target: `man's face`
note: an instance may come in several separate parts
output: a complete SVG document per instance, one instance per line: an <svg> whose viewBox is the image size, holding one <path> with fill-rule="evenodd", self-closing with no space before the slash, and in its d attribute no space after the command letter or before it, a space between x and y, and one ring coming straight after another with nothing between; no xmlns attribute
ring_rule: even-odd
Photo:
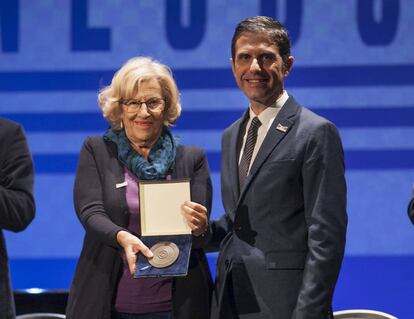
<svg viewBox="0 0 414 319"><path fill-rule="evenodd" d="M291 55L288 59L287 67L283 67L283 61L278 48L268 37L265 33L258 33L244 32L237 40L235 46L235 55L232 64L233 73L237 83L240 88L249 99L252 107L259 104L266 107L272 104L279 96L283 91L284 78L288 75L294 58Z"/></svg>

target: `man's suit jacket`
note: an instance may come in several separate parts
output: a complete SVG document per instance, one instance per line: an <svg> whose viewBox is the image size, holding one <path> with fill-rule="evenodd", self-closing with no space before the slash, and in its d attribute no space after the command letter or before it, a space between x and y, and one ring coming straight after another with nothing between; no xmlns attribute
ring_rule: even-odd
<svg viewBox="0 0 414 319"><path fill-rule="evenodd" d="M249 112L224 131L222 139L222 156L221 177L222 197L225 214L220 220L211 224L213 246L220 246L217 268L216 288L212 318L225 318L228 305L224 287L231 283L241 318L297 318L331 318L331 300L344 253L347 220L346 207L346 185L344 175L344 162L342 146L337 129L332 123L302 107L290 96L273 122L253 163L243 188L239 191L238 180L238 162L242 139Z"/></svg>
<svg viewBox="0 0 414 319"><path fill-rule="evenodd" d="M5 319L14 318L15 314L13 297L10 283L9 274L8 260L5 242L2 229L10 230L16 232L20 231L26 228L33 218L35 213L35 208L33 196L33 164L24 133L20 125L16 123L0 118L0 317Z"/></svg>
<svg viewBox="0 0 414 319"><path fill-rule="evenodd" d="M116 241L116 234L121 230L127 230L129 212L126 200L125 188L115 188L116 184L124 182L124 167L118 159L116 145L111 142L105 142L102 137L90 137L85 142L80 155L74 189L74 201L77 214L86 231L82 250L71 286L65 315L69 319L110 319L112 302L122 261L121 257L122 249ZM212 281L205 254L201 248L204 244L205 239L201 237L193 237L193 247L190 258L190 263L187 277L177 277L173 283L173 302L174 318L189 319L208 319L209 313ZM211 206L212 188L207 160L202 150L192 147L178 146L175 166L172 172L172 179L190 178L192 200L206 206L209 213Z"/></svg>

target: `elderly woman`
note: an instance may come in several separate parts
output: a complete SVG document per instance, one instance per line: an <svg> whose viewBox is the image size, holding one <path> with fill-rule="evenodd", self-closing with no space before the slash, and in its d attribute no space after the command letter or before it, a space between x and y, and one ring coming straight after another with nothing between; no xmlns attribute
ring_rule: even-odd
<svg viewBox="0 0 414 319"><path fill-rule="evenodd" d="M211 203L211 183L207 161L202 150L192 147L178 146L168 128L176 121L181 111L177 86L168 67L148 58L140 57L129 60L114 76L111 84L99 93L99 102L104 117L110 122L110 128L101 136L87 138L81 151L74 189L74 199L76 212L86 231L83 247L70 290L67 308L67 319L176 318L208 318L212 280L202 247L204 239L201 235L206 231ZM192 201L183 204L183 212L193 233L193 243L187 277L134 279L132 275L138 252L150 258L153 253L140 241L138 188L140 180L182 179L190 178ZM118 186L126 180L126 187Z"/></svg>

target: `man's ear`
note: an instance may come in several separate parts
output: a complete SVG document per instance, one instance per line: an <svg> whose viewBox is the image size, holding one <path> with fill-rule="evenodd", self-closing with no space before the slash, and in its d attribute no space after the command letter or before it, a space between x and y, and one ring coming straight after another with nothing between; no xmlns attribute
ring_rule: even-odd
<svg viewBox="0 0 414 319"><path fill-rule="evenodd" d="M231 65L233 73L234 75L234 62L233 58L230 58L229 61Z"/></svg>
<svg viewBox="0 0 414 319"><path fill-rule="evenodd" d="M294 58L293 56L289 56L287 59L287 60L284 64L283 69L284 67L283 73L284 71L284 75L286 78L289 74L291 70L294 63Z"/></svg>

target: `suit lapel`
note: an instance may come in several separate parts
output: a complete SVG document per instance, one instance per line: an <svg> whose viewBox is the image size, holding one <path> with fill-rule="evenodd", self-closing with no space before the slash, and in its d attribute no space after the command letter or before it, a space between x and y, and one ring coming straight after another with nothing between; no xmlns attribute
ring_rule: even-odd
<svg viewBox="0 0 414 319"><path fill-rule="evenodd" d="M228 176L230 176L232 188L233 202L235 205L238 200L240 192L239 188L238 167L238 161L241 148L242 144L243 137L246 125L249 115L249 109L244 113L243 117L238 120L231 131L230 137L229 150L229 167L228 165L230 171Z"/></svg>
<svg viewBox="0 0 414 319"><path fill-rule="evenodd" d="M119 162L117 152L117 148L115 144L111 142L106 142L109 148L111 155L111 160L110 158L111 166L111 171L113 172L113 176L114 180L111 181L111 186L117 188L117 184L123 184L125 181L125 177L124 166ZM120 191L116 192L120 206L120 212L124 212L124 219L125 225L121 226L127 227L128 218L127 220L126 216L128 215L129 211L128 205L126 199L126 185L122 186Z"/></svg>
<svg viewBox="0 0 414 319"><path fill-rule="evenodd" d="M252 180L266 160L271 153L280 142L289 132L294 123L292 118L298 113L299 106L295 100L290 96L276 117L268 131L264 140L251 167L250 172L245 181L244 188L240 191L239 202L248 188Z"/></svg>

